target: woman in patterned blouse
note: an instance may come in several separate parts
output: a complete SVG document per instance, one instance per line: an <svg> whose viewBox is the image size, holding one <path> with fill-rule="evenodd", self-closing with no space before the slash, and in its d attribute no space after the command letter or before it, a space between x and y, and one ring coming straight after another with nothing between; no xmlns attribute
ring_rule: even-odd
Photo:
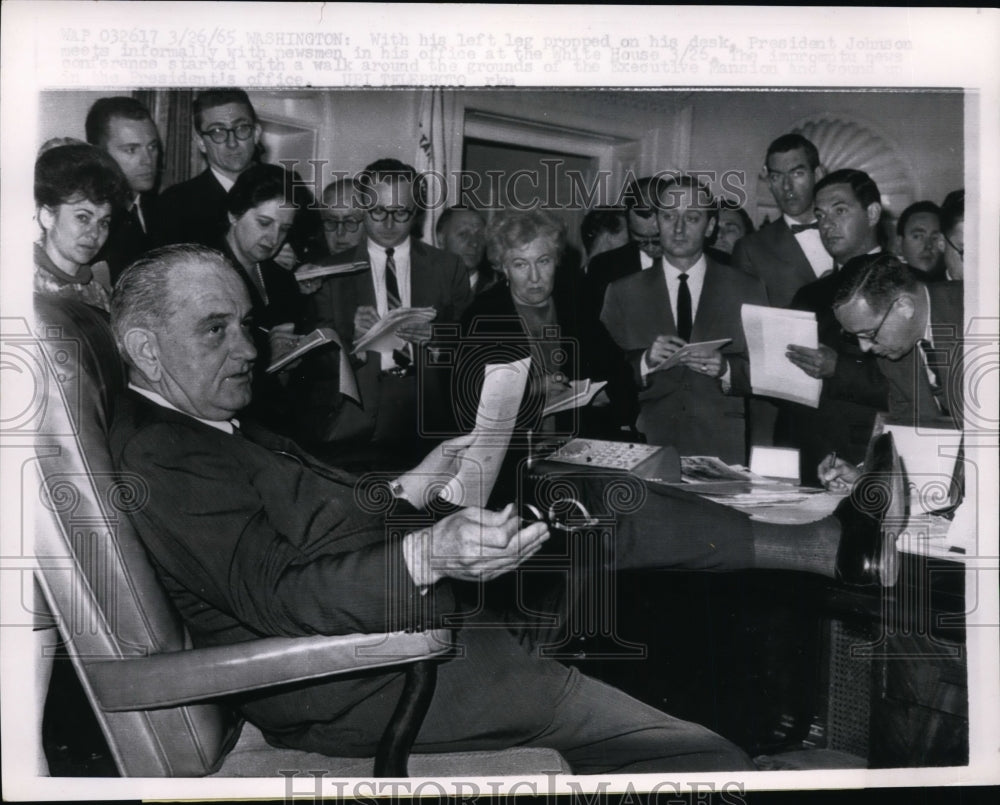
<svg viewBox="0 0 1000 805"><path fill-rule="evenodd" d="M106 154L93 146L81 143L72 143L44 149L35 162L34 190L37 218L43 233L34 250L34 292L48 295L70 296L107 311L109 306L110 280L106 264L90 265L107 238L113 212L124 205L127 194L127 184L116 163Z"/></svg>

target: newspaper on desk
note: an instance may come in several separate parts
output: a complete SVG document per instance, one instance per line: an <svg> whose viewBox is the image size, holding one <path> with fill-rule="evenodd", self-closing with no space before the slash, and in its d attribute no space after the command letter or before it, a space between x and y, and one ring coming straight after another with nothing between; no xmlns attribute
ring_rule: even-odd
<svg viewBox="0 0 1000 805"><path fill-rule="evenodd" d="M818 521L831 514L844 495L758 475L739 465L728 465L716 457L702 456L681 456L681 474L684 487L721 504L748 514L754 520L782 524L801 524Z"/></svg>

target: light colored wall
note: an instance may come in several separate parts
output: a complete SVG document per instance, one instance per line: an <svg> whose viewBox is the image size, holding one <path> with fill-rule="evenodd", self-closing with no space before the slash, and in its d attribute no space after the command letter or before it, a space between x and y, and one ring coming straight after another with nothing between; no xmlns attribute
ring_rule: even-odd
<svg viewBox="0 0 1000 805"><path fill-rule="evenodd" d="M930 199L940 204L947 192L963 185L963 99L961 93L921 92L855 92L815 93L793 92L743 93L692 93L691 169L744 170L748 178L749 210L756 208L757 179L768 144L803 119L821 116L839 117L860 123L896 146L900 154L911 164L916 185L916 199Z"/></svg>

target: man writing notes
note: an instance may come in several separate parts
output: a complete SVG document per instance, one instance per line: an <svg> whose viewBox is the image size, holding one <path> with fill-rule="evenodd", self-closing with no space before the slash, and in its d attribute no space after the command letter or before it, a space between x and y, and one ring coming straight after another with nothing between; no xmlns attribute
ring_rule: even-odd
<svg viewBox="0 0 1000 805"><path fill-rule="evenodd" d="M707 259L703 253L705 239L714 230L718 207L708 188L686 175L663 180L656 189L657 225L663 253L663 269L643 271L613 282L606 291L601 319L617 344L625 351L640 384L638 428L652 444L672 445L683 455L714 455L729 463L746 462L746 438L743 396L749 393L749 373L741 317L742 304L766 305L765 290L758 279ZM731 339L721 350L707 349L683 356L678 365L662 371L658 368L687 343Z"/></svg>
<svg viewBox="0 0 1000 805"><path fill-rule="evenodd" d="M168 592L199 646L237 643L265 635L338 634L433 626L456 609L451 580L483 582L513 569L538 549L549 533L542 522L523 526L511 505L498 512L470 507L437 519L418 512L455 468L455 454L469 444L463 436L434 451L392 483L387 514L364 513L357 504L375 497L355 494L354 477L318 462L295 444L237 416L251 401L251 369L256 356L250 332L250 301L244 282L221 254L198 246L174 246L152 252L124 272L112 298L112 328L129 368L129 391L117 401L109 446L117 470L141 475L149 489L145 505L133 514L135 525ZM676 719L554 661L531 656L505 631L466 619L456 638L465 653L440 664L437 687L413 748L419 752L478 750L521 745L557 748L576 773L729 770L753 768L743 751L701 726ZM636 513L618 518L621 564L714 569L763 568L810 571L854 583L886 582L880 513L852 509L855 494L845 499L834 516L806 526L790 527L759 523L725 507L653 494ZM371 756L404 684L402 672L388 669L243 696L235 706L276 745L342 756Z"/></svg>
<svg viewBox="0 0 1000 805"><path fill-rule="evenodd" d="M832 304L838 281L839 268L851 258L880 251L877 234L882 209L880 192L874 181L863 171L843 169L829 174L816 184L815 207L821 240L830 258L831 272L797 291L790 307L813 312L817 315L819 346L816 350L789 344L787 358L798 370L823 381L820 403L816 409L793 403L781 405L775 431L775 443L799 449L801 478L804 483L816 483L816 466L832 450L848 461L860 461L865 454L877 411L885 408L887 384L872 354L861 349L855 337L842 331L832 312Z"/></svg>
<svg viewBox="0 0 1000 805"><path fill-rule="evenodd" d="M887 253L854 258L847 263L839 276L832 304L835 317L842 328L856 337L861 349L874 355L882 372L888 381L888 418L890 422L916 427L961 429L963 409L962 380L963 286L958 282L928 283L918 278L899 260ZM820 480L830 488L845 489L861 474L857 467L831 454L825 458L819 469Z"/></svg>
<svg viewBox="0 0 1000 805"><path fill-rule="evenodd" d="M355 180L355 206L362 211L366 236L355 249L331 256L320 264L367 264L368 269L325 278L318 291L309 298L316 326L334 327L347 351L392 309L430 307L436 311L434 324L456 322L473 298L467 271L456 256L410 238L419 207L423 202L423 181L412 167L394 159L381 159L367 166ZM354 359L361 399L360 406L346 400L329 412L327 422L319 427L324 441L339 444L351 453L359 470L374 461L407 461L423 448L418 436L418 380L414 371L420 360L418 352L432 335L430 322L398 333L406 343L402 349L368 352Z"/></svg>

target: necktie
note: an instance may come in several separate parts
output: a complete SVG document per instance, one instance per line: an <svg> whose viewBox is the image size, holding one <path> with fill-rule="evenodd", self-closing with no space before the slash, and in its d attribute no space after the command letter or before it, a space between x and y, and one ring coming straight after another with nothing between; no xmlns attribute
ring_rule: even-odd
<svg viewBox="0 0 1000 805"><path fill-rule="evenodd" d="M401 297L398 285L394 255L394 248L390 247L386 249L385 280L387 303L388 311L402 306ZM404 369L412 363L412 355L410 345L406 344L402 349L397 349L392 352L393 359L397 367Z"/></svg>
<svg viewBox="0 0 1000 805"><path fill-rule="evenodd" d="M692 326L692 301L690 291L687 284L688 276L685 272L679 275L679 283L677 298L677 332L679 337L686 341L690 341Z"/></svg>
<svg viewBox="0 0 1000 805"><path fill-rule="evenodd" d="M139 202L137 201L129 208L128 215L132 224L139 232L146 233L146 229L141 211Z"/></svg>
<svg viewBox="0 0 1000 805"><path fill-rule="evenodd" d="M396 273L396 267L394 257L394 247L386 248L385 281L387 300L387 308L391 310L402 306L401 299Z"/></svg>
<svg viewBox="0 0 1000 805"><path fill-rule="evenodd" d="M945 393L940 373L937 366L937 355L930 342L922 338L918 343L922 353L932 394L942 415L948 416L950 412L947 405Z"/></svg>
<svg viewBox="0 0 1000 805"><path fill-rule="evenodd" d="M793 234L797 234L812 229L818 229L818 223L815 221L805 224L794 224L790 225L790 229Z"/></svg>

